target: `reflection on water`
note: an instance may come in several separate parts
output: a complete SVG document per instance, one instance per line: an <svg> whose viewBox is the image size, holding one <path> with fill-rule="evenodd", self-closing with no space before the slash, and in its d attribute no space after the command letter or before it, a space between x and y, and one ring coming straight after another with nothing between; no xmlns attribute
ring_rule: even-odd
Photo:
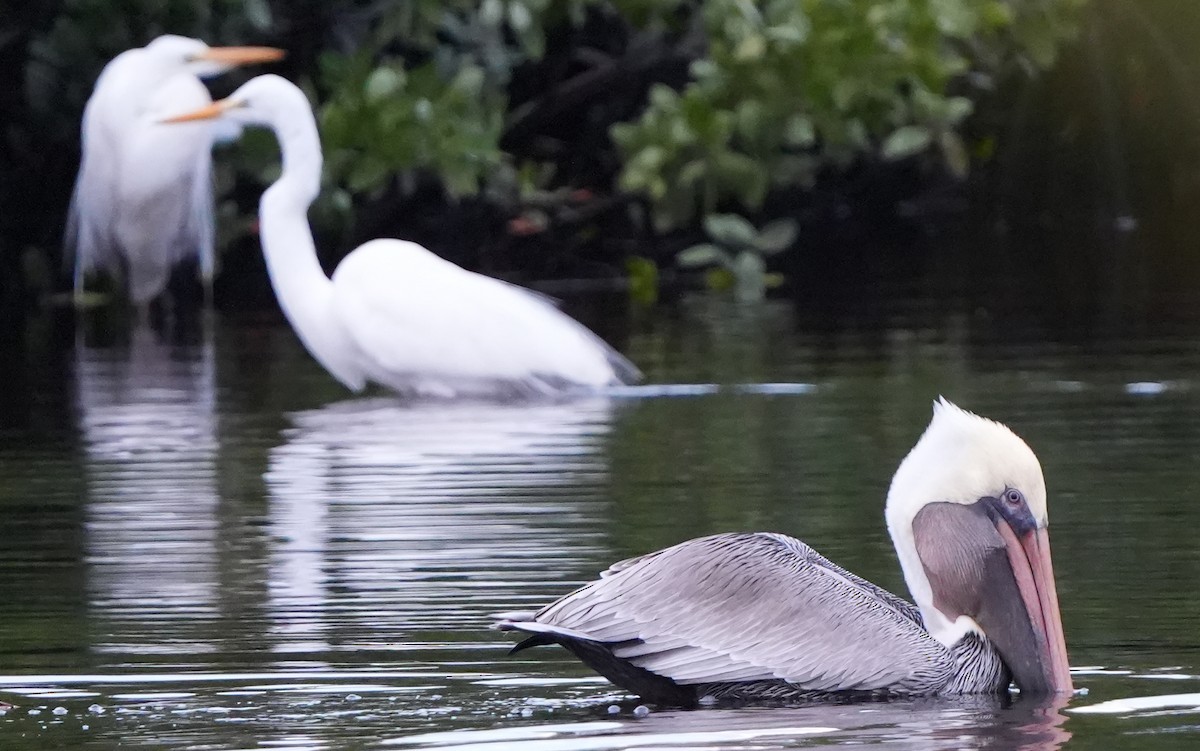
<svg viewBox="0 0 1200 751"><path fill-rule="evenodd" d="M531 582L547 583L570 574L582 554L596 551L598 532L590 522L604 514L600 488L607 479L605 444L613 407L606 398L538 405L406 404L389 397L348 401L293 415L294 426L285 433L285 442L270 452L266 478L270 537L268 609L274 650L282 652L412 648L414 631L479 627L483 615L529 598L521 591ZM334 623L346 641L337 647L331 642ZM563 487L575 489L568 497L560 494Z"/></svg>
<svg viewBox="0 0 1200 751"><path fill-rule="evenodd" d="M1010 703L997 697L967 697L948 701L899 701L887 703L823 704L802 707L652 712L643 718L525 726L473 731L427 733L384 741L390 747L447 751L497 751L503 748L519 748L534 751L605 751L628 748L741 748L768 749L814 745L881 745L902 751L952 751L976 749L1015 751L1055 751L1071 738L1060 710L1065 701Z"/></svg>
<svg viewBox="0 0 1200 751"><path fill-rule="evenodd" d="M92 646L97 650L171 653L180 649L188 653L204 650L202 633L194 627L197 622L212 618L217 607L218 494L216 460L218 446L215 361L211 330L200 345L171 345L164 342L144 323L133 330L127 347L92 348L79 339L76 346L75 391L88 492L85 516L85 555L88 595L93 615L102 622L108 638ZM156 623L170 622L169 632L147 630L144 618L149 613Z"/></svg>
<svg viewBox="0 0 1200 751"><path fill-rule="evenodd" d="M635 335L631 352L659 384L583 401L532 405L420 404L383 397L348 398L306 355L287 326L225 321L195 344L177 344L140 330L119 347L79 346L72 390L77 410L38 411L57 393L52 381L28 397L31 426L51 421L56 440L32 441L22 466L0 463L0 500L8 498L0 587L10 602L0 612L0 700L19 705L0 716L0 747L228 749L253 747L446 749L776 748L858 744L910 749L1180 749L1194 746L1196 582L1200 436L1199 337L1102 338L1086 346L1030 337L967 316L903 312L870 336L807 330L778 306L741 318L718 306L710 320L686 307ZM1077 684L1090 691L1062 708L981 700L638 713L636 703L555 647L506 656L513 639L488 628L491 613L548 603L615 560L717 530L771 529L798 535L847 568L897 592L905 590L881 514L890 474L928 421L931 400L939 392L1015 426L1041 456L1050 487L1059 591L1072 662Z"/></svg>

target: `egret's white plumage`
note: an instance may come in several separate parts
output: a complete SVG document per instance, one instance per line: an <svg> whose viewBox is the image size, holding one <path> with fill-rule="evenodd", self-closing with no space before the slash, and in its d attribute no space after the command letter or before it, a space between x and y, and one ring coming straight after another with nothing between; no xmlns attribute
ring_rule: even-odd
<svg viewBox="0 0 1200 751"><path fill-rule="evenodd" d="M281 52L265 48L211 48L199 40L165 34L144 47L123 52L106 65L85 108L81 132L82 159L71 202L65 242L75 261L74 290L77 301L82 293L85 273L95 268L124 274L130 300L142 306L162 292L176 263L196 256L204 285L209 288L215 271L210 153L215 129L211 123L192 123L183 127L169 127L160 122L165 116L207 105L212 99L198 77L218 74L240 63L279 59Z"/></svg>
<svg viewBox="0 0 1200 751"><path fill-rule="evenodd" d="M260 206L260 235L272 284L284 312L310 353L345 386L358 392L370 380L404 393L441 396L523 396L602 387L637 378L637 369L589 330L531 291L462 269L412 242L392 239L373 240L356 249L341 262L330 280L319 265L306 211L319 192L322 161L320 141L310 105L302 91L281 77L266 75L251 80L225 100L171 121L178 122L220 117L273 129L280 143L284 166L281 176L264 194Z"/></svg>

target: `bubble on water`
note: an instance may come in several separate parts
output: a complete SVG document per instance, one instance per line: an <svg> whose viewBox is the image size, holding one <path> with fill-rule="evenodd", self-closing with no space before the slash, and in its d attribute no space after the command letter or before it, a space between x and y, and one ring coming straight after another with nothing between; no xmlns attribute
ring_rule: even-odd
<svg viewBox="0 0 1200 751"><path fill-rule="evenodd" d="M345 696L345 701L359 701L362 697L357 694L352 693Z"/></svg>
<svg viewBox="0 0 1200 751"><path fill-rule="evenodd" d="M607 707L607 713L611 715L615 715L620 713L621 709L618 705L614 704Z"/></svg>
<svg viewBox="0 0 1200 751"><path fill-rule="evenodd" d="M55 715L66 715L68 712L67 708L61 706L56 706L51 712Z"/></svg>
<svg viewBox="0 0 1200 751"><path fill-rule="evenodd" d="M90 729L88 724L83 724L81 727L82 730L86 731Z"/></svg>
<svg viewBox="0 0 1200 751"><path fill-rule="evenodd" d="M650 710L647 706L643 705L639 705L633 710L633 714L635 717L642 718L647 716L650 714Z"/></svg>
<svg viewBox="0 0 1200 751"><path fill-rule="evenodd" d="M1079 687L1073 690L1073 694L1076 696L1086 696L1090 693L1088 687Z"/></svg>
<svg viewBox="0 0 1200 751"><path fill-rule="evenodd" d="M87 712L94 714L103 714L107 711L104 707L98 704L94 703L87 708Z"/></svg>
<svg viewBox="0 0 1200 751"><path fill-rule="evenodd" d="M38 709L35 708L33 709L28 710L28 714L31 715L40 715L42 710Z"/></svg>
<svg viewBox="0 0 1200 751"><path fill-rule="evenodd" d="M532 717L533 713L533 709L529 707L525 707L520 710L520 715L525 718Z"/></svg>

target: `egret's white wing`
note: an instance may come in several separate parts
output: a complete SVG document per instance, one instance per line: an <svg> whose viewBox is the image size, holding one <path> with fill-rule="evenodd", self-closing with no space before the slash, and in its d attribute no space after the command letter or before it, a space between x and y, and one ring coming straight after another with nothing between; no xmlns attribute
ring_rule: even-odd
<svg viewBox="0 0 1200 751"><path fill-rule="evenodd" d="M219 129L229 130L219 122L203 122L184 125L160 123L161 119L198 109L211 103L211 97L206 87L192 73L184 72L171 78L157 91L146 112L146 128L152 132L156 142L155 154L171 162L171 168L179 168L181 180L172 187L183 220L174 242L175 262L194 256L198 258L201 278L206 284L210 284L215 274L214 235L214 191L212 177L212 147Z"/></svg>
<svg viewBox="0 0 1200 751"><path fill-rule="evenodd" d="M944 681L954 666L948 650L924 631L914 606L829 562L801 541L779 534L723 534L685 542L665 550L619 564L598 579L537 613L534 622L587 635L589 639L611 645L614 656L680 684L783 680L814 691L878 690L920 691Z"/></svg>
<svg viewBox="0 0 1200 751"><path fill-rule="evenodd" d="M114 270L118 267L114 235L117 212L117 182L120 171L120 142L112 126L105 121L102 109L94 96L85 108L82 124L81 141L82 152L81 161L70 204L65 240L64 260L74 260L77 276L94 269Z"/></svg>
<svg viewBox="0 0 1200 751"><path fill-rule="evenodd" d="M442 385L451 393L499 381L533 391L550 391L569 385L602 386L618 381L611 360L622 358L586 328L545 301L521 288L464 270L411 242L379 239L361 246L343 261L334 274L334 309L369 364L368 376L393 387Z"/></svg>
<svg viewBox="0 0 1200 751"><path fill-rule="evenodd" d="M193 74L184 70L161 81L159 71L140 48L120 54L104 68L85 110L82 131L83 155L69 214L66 239L69 252L75 258L77 289L84 272L97 266L114 271L124 266L131 298L138 303L146 302L162 291L176 262L197 255L206 282L214 271L211 166L212 124L164 125L161 119L193 110L211 102L208 91Z"/></svg>

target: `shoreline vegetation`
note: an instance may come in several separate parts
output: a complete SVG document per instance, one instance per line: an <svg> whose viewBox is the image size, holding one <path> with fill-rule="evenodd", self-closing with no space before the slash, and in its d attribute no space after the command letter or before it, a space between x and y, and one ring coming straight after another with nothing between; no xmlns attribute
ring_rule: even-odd
<svg viewBox="0 0 1200 751"><path fill-rule="evenodd" d="M960 224L980 195L990 208L1021 204L1027 186L1014 184L1011 150L1029 163L1049 136L1037 129L1064 125L1028 108L1029 82L1079 67L1101 27L1122 22L1120 0L880 0L833 3L807 0L685 2L681 0L417 0L407 3L293 5L265 0L134 4L71 0L18 12L5 50L20 80L7 87L5 218L0 234L0 264L27 306L62 288L60 233L78 157L79 115L101 66L117 53L167 31L199 37L213 44L273 44L290 52L275 70L302 85L317 111L326 158L322 195L310 213L324 265L331 269L345 253L371 237L409 238L470 269L518 281L561 280L625 289L645 303L679 286L725 288L751 300L781 286L801 295L804 263L835 268L846 263L821 246L868 235L928 234L922 224ZM276 175L277 153L264 134L248 134L242 143L215 149L219 254L218 299L264 289L255 231L256 196ZM1105 208L1117 234L1135 225L1127 186L1114 183ZM904 266L877 249L852 251L869 269ZM256 71L242 71L209 84L220 97Z"/></svg>

